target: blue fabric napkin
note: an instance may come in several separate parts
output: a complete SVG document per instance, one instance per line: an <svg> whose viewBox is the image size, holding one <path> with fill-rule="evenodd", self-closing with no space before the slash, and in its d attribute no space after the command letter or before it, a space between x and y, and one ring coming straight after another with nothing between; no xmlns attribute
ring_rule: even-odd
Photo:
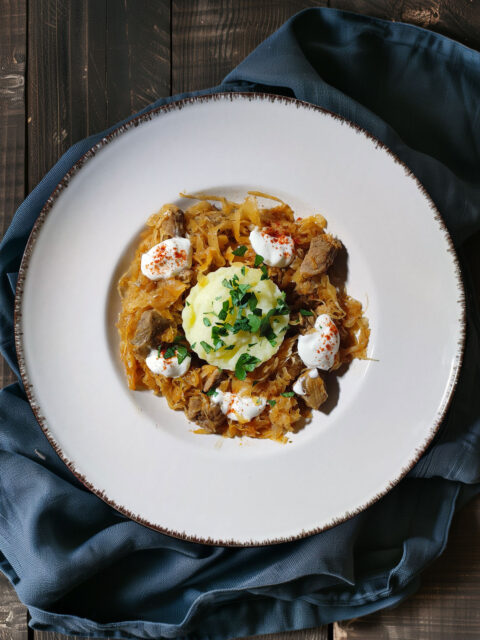
<svg viewBox="0 0 480 640"><path fill-rule="evenodd" d="M34 419L20 382L0 391L0 566L30 610L32 627L82 635L147 638L174 637L211 640L317 626L335 620L356 617L397 602L418 588L420 571L444 550L453 511L480 489L479 313L471 294L470 273L464 268L468 299L468 331L464 364L454 400L435 442L408 476L382 500L354 518L326 532L291 543L263 548L238 549L202 546L168 537L128 520L85 489L59 460ZM446 38L421 29L327 9L311 9L298 14L262 44L215 89L188 95L225 91L271 91L319 104L356 122L386 143L418 176L432 196L448 226L462 259L462 243L480 227L480 54ZM13 292L20 260L30 230L46 199L72 164L105 133L74 144L21 205L0 247L0 329L2 352L18 375L13 338ZM46 455L45 461L35 455L35 448ZM166 98L148 108L170 102Z"/></svg>

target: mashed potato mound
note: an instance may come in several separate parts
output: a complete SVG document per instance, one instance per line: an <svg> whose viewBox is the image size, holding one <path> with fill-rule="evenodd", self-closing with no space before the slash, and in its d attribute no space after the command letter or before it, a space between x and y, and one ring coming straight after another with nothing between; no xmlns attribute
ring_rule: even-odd
<svg viewBox="0 0 480 640"><path fill-rule="evenodd" d="M216 349L212 337L212 328L226 326L234 326L236 321L240 316L247 317L253 313L249 307L242 309L232 303L231 290L227 285L233 281L234 288L243 285L249 287L246 293L254 293L257 300L255 308L262 310L262 316L256 316L263 319L271 311L277 308L282 300L282 292L271 279L263 279L261 269L246 267L241 263L219 269L199 278L198 282L191 290L182 313L182 323L186 338L199 357L222 369L235 370L235 366L241 354L247 354L259 359L257 366L271 358L279 349L284 339L290 317L288 313L278 315L272 314L268 322L276 338L260 335L260 329L254 332L242 330L235 333L229 331L227 335L222 335L221 339L224 344ZM229 310L226 315L221 313L227 302Z"/></svg>

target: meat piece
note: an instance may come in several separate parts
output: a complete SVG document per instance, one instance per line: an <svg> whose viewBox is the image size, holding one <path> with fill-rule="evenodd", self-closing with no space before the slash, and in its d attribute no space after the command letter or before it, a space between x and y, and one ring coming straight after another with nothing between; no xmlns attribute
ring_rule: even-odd
<svg viewBox="0 0 480 640"><path fill-rule="evenodd" d="M313 409L318 409L327 400L328 396L325 387L324 380L319 376L313 378L310 376L310 372L307 372L301 375L299 379L301 382L304 392L305 393L301 396L307 405L308 406Z"/></svg>
<svg viewBox="0 0 480 640"><path fill-rule="evenodd" d="M145 358L152 349L157 347L160 341L159 336L169 325L169 321L162 316L159 312L154 309L150 309L143 312L137 325L135 333L131 343L135 348L136 354Z"/></svg>
<svg viewBox="0 0 480 640"><path fill-rule="evenodd" d="M165 212L165 216L161 224L161 230L162 240L174 237L185 237L185 221L184 212L179 208L173 205L169 205L169 209Z"/></svg>
<svg viewBox="0 0 480 640"><path fill-rule="evenodd" d="M299 374L305 366L298 353L293 353L286 363L286 367L288 371L289 377L294 378Z"/></svg>
<svg viewBox="0 0 480 640"><path fill-rule="evenodd" d="M226 421L225 416L218 405L211 403L208 397L203 395L195 395L190 398L185 412L188 419L196 423L203 428L213 433L215 433Z"/></svg>
<svg viewBox="0 0 480 640"><path fill-rule="evenodd" d="M204 365L202 368L202 374L205 374L206 376L203 386L203 391L207 392L219 381L222 376L222 371L216 367L212 365Z"/></svg>
<svg viewBox="0 0 480 640"><path fill-rule="evenodd" d="M327 234L321 234L314 237L311 242L309 249L303 260L299 270L301 275L305 277L309 277L325 273L329 268L335 259L337 252L342 246L338 240Z"/></svg>

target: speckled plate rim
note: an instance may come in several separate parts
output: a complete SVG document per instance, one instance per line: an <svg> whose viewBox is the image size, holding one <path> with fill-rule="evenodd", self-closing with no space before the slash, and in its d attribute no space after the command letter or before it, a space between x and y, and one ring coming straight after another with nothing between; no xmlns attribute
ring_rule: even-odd
<svg viewBox="0 0 480 640"><path fill-rule="evenodd" d="M402 160L386 145L365 129L335 113L313 104L288 97L265 93L251 92L228 92L197 96L171 102L134 117L105 136L80 157L57 185L45 203L30 233L19 268L14 307L14 329L15 343L20 372L25 391L35 417L51 446L67 467L85 487L123 515L147 527L173 537L197 543L220 546L241 547L266 546L290 542L325 531L351 518L371 506L393 489L418 462L433 440L450 406L459 377L464 353L466 337L466 297L460 264L450 234L440 213L423 184ZM204 539L162 527L147 520L118 504L89 482L85 476L78 472L73 462L66 456L50 431L27 373L22 337L22 300L28 267L36 242L46 218L61 193L81 168L103 148L119 136L142 123L173 110L180 110L185 106L193 103L226 100L234 101L239 98L253 100L259 99L274 102L281 102L316 111L339 121L370 139L376 147L386 151L394 161L402 167L406 175L414 180L418 189L422 194L447 243L448 251L452 257L458 293L457 303L460 307L461 316L457 348L447 387L446 397L422 444L413 451L412 457L397 476L373 498L339 518L335 518L323 526L305 531L293 536L262 541L239 542L231 539L227 540Z"/></svg>

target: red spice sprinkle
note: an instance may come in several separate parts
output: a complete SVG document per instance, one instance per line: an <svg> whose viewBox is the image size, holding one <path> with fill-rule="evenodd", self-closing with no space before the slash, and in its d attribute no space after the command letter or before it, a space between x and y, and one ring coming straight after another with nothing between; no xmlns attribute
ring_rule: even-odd
<svg viewBox="0 0 480 640"><path fill-rule="evenodd" d="M169 250L165 245L159 245L153 253L152 258L149 264L149 267L152 272L160 272L167 264L169 262L173 261L178 266L180 266L187 261L187 255L186 251L175 248Z"/></svg>
<svg viewBox="0 0 480 640"><path fill-rule="evenodd" d="M283 232L272 227L269 227L262 230L262 235L268 235L273 243L282 244L290 244L292 240L291 237L283 233Z"/></svg>

